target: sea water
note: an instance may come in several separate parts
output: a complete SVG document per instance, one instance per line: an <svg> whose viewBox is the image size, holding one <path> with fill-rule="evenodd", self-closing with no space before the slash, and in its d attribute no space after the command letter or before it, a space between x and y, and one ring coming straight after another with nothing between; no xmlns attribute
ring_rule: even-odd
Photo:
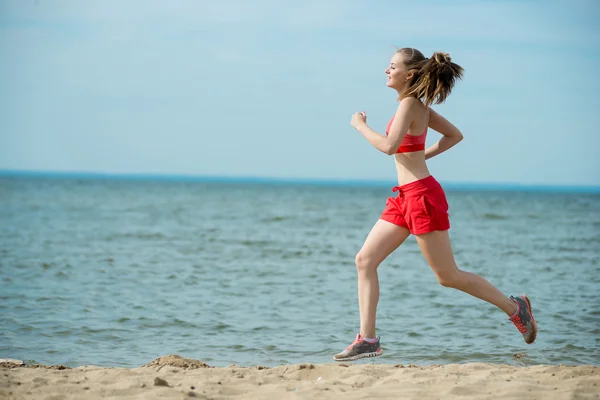
<svg viewBox="0 0 600 400"><path fill-rule="evenodd" d="M353 259L392 193L389 187L287 183L140 181L100 179L1 178L0 183L0 356L48 364L116 366L135 367L168 353L198 359L216 366L332 362L332 356L350 344L358 331L357 276ZM600 194L448 189L452 243L459 268L480 274L508 295L529 294L539 329L537 341L529 346L503 312L480 300L453 289L440 286L412 236L379 267L381 294L377 317L377 334L381 336L384 357L367 361L381 363L411 363L419 365L476 362L541 364L600 364Z"/></svg>

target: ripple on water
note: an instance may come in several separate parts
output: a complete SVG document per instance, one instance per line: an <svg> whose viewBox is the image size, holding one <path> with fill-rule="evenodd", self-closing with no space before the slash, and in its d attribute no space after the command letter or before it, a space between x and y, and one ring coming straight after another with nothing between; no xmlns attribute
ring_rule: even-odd
<svg viewBox="0 0 600 400"><path fill-rule="evenodd" d="M179 351L219 366L319 362L330 362L331 355L346 347L356 335L358 317L354 258L389 194L388 189L262 185L225 185L201 183L81 181L57 180L0 180L0 192L10 190L13 196L0 196L0 220L0 226L12 227L0 233L0 307L6 327L1 340L4 355L50 363L76 363L139 366L158 356ZM522 338L502 313L469 297L441 287L426 264L414 239L409 240L379 268L382 295L378 315L378 329L387 355L378 362L423 364L466 362L599 364L600 332L597 287L600 280L599 223L593 213L600 210L600 196L521 193L447 191L452 210L452 238L458 264L485 277L506 293L527 292L533 300L540 329L539 341L524 354Z"/></svg>

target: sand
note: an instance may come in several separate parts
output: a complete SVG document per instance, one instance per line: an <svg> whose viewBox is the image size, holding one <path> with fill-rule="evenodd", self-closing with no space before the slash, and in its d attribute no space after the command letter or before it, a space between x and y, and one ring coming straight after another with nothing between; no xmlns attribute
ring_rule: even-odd
<svg viewBox="0 0 600 400"><path fill-rule="evenodd" d="M410 365L332 363L319 365L307 364L272 367L247 367L231 366L223 368L213 368L202 362L170 354L138 368L110 368L86 366L71 369L63 366L26 365L15 361L0 361L0 399L28 399L51 400L74 399L263 399L273 400L286 399L549 399L600 399L600 367L554 365L514 366L477 363L421 367Z"/></svg>

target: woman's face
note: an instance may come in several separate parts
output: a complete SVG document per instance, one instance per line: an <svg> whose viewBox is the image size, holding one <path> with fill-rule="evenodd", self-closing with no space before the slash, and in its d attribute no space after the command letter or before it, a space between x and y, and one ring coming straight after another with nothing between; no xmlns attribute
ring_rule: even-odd
<svg viewBox="0 0 600 400"><path fill-rule="evenodd" d="M387 78L386 86L393 88L397 90L401 90L406 82L406 68L405 68L402 55L400 53L396 53L392 58L388 67L385 71Z"/></svg>

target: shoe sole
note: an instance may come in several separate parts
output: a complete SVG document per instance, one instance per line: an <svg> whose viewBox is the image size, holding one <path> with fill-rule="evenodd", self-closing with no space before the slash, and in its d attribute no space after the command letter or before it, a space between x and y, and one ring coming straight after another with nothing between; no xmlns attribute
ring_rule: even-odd
<svg viewBox="0 0 600 400"><path fill-rule="evenodd" d="M532 344L535 340L537 336L537 325L533 315L531 304L530 300L529 300L528 296L523 294L522 297L523 297L527 304L528 310L531 316L533 324L534 329L533 332L533 337L531 341L529 342L525 342L528 344Z"/></svg>
<svg viewBox="0 0 600 400"><path fill-rule="evenodd" d="M350 357L340 358L334 358L335 361L352 361L364 358L371 358L378 357L382 355L383 355L383 351L378 351L380 352L365 353Z"/></svg>

